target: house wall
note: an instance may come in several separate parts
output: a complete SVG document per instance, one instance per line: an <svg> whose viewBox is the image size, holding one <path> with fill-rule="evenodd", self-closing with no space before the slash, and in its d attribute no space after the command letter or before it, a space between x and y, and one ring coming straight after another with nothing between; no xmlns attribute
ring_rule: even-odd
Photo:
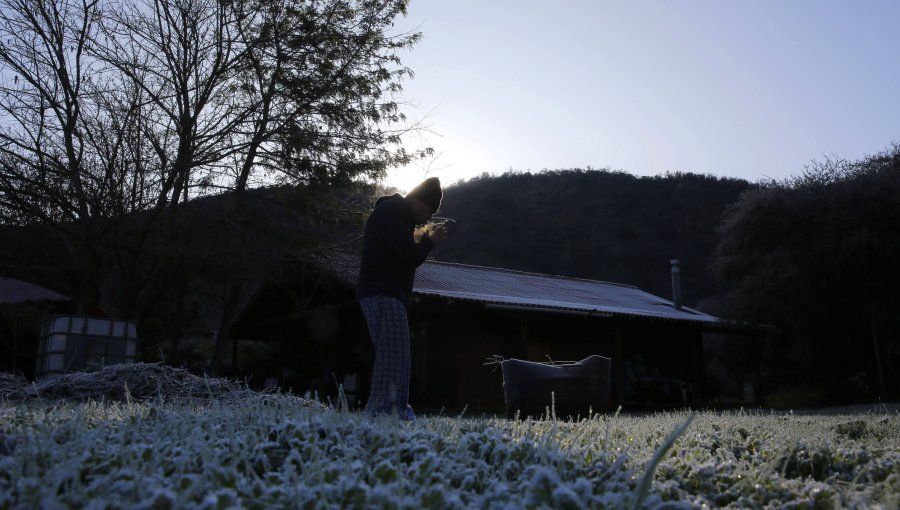
<svg viewBox="0 0 900 510"><path fill-rule="evenodd" d="M489 309L480 303L419 298L410 310L412 365L410 402L419 412L460 411L502 413L505 407L501 366L491 362L495 356L536 361L578 361L595 353L612 359L611 404L634 408L672 407L688 403L683 388L690 385L692 397L702 396L703 376L702 342L699 328L689 323L641 318L607 318L523 310ZM321 397L336 401L338 384L344 384L352 405L364 405L368 395L374 354L362 313L350 290L314 272L304 273L295 283L273 285L260 294L234 330L235 338L246 340L264 340L275 347L270 375L255 374L254 380L261 381L274 377L282 388L289 388L296 393L315 392ZM249 356L243 356L238 364L248 368Z"/></svg>
<svg viewBox="0 0 900 510"><path fill-rule="evenodd" d="M643 319L614 319L550 313L484 309L473 303L413 308L413 372L411 403L415 408L430 411L450 411L501 412L504 408L503 381L500 366L488 363L493 356L540 361L577 361L594 354L611 358L613 362L611 401L613 405L641 408L674 407L692 403L702 393L703 367L700 332L698 328L673 321L654 321ZM619 338L622 342L621 351L617 351Z"/></svg>

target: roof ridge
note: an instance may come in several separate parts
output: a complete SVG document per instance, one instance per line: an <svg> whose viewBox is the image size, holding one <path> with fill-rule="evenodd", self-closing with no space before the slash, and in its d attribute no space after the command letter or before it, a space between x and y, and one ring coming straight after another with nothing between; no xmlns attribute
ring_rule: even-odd
<svg viewBox="0 0 900 510"><path fill-rule="evenodd" d="M593 283L599 283L640 290L643 291L639 287L632 285L602 280L598 280L580 277L561 275L555 275L547 273L542 273L504 268L469 264L429 259L424 262L424 264L438 264L480 269L540 277L571 280Z"/></svg>

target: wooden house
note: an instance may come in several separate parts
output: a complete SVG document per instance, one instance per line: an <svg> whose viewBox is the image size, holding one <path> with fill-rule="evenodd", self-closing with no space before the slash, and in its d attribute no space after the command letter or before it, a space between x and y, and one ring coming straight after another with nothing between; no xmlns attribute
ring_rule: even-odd
<svg viewBox="0 0 900 510"><path fill-rule="evenodd" d="M706 404L703 334L713 332L754 339L765 333L759 327L726 321L648 293L630 285L428 260L417 271L410 313L412 360L411 404L419 411L458 410L497 412L504 408L502 377L497 358L516 358L537 361L579 360L595 353L612 359L610 404L636 408L676 407ZM331 250L315 253L291 265L278 279L263 286L232 328L235 361L240 375L239 345L249 342L274 342L271 382L299 393L315 391L321 396L335 396L341 384L351 404L362 404L367 398L373 354L364 319L354 296L359 264L357 252Z"/></svg>

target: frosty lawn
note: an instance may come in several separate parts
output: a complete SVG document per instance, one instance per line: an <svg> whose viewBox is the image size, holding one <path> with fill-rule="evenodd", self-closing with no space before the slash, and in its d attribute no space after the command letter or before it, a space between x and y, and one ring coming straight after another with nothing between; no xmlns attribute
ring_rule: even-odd
<svg viewBox="0 0 900 510"><path fill-rule="evenodd" d="M429 417L409 424L388 418L373 420L355 413L311 408L286 399L250 399L232 404L178 405L157 403L53 404L41 401L0 403L0 431L16 441L12 454L0 456L0 508L257 508L622 508L638 503L640 507L691 508L703 506L745 508L896 508L900 502L900 416L894 413L821 417L790 415L704 412L696 415L653 471L650 461L668 435L690 419L689 412L647 416L603 415L579 423L447 417ZM641 477L652 473L652 485L642 491Z"/></svg>

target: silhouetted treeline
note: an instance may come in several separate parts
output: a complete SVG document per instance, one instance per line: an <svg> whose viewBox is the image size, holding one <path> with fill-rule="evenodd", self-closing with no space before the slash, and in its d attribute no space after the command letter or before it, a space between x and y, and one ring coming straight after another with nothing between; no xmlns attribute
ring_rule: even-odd
<svg viewBox="0 0 900 510"><path fill-rule="evenodd" d="M594 279L629 284L664 297L671 297L670 258L681 259L685 303L693 305L713 291L706 269L716 244L716 229L725 208L754 186L743 180L686 173L641 177L622 172L590 170L569 170L537 173L509 173L496 177L481 177L446 188L440 214L457 220L451 227L451 239L440 246L434 256L443 260Z"/></svg>
<svg viewBox="0 0 900 510"><path fill-rule="evenodd" d="M508 173L498 177L481 177L447 188L441 214L457 220L452 226L452 240L441 245L435 255L444 260L628 283L663 297L670 297L669 258L682 260L685 302L725 318L775 325L781 332L761 344L764 391L799 405L830 404L897 397L900 386L900 275L900 148L896 145L886 152L857 161L831 160L811 165L798 177L754 185L742 180L692 174L668 174L644 178L620 172L575 170L539 173Z"/></svg>
<svg viewBox="0 0 900 510"><path fill-rule="evenodd" d="M782 182L770 184L745 193L725 214L711 268L716 277L718 291L706 304L726 316L778 325L783 331L767 353L767 380L780 381L785 388L798 386L815 389L807 397L823 403L897 397L900 380L894 375L900 367L900 184L900 146L895 145L886 152L858 161L830 160L810 166L801 176Z"/></svg>
<svg viewBox="0 0 900 510"><path fill-rule="evenodd" d="M80 313L99 314L138 322L138 361L164 361L176 365L186 364L197 369L206 369L215 349L229 339L221 336L262 282L277 279L293 258L320 247L343 243L357 237L372 189L355 187L280 186L192 199L157 216L148 211L107 220L99 219L78 226L79 230L92 233L89 240L98 255L89 267L71 259L63 246L68 237L45 225L0 228L0 274L47 287L72 298ZM48 314L40 305L0 305L0 371L20 370L30 378L34 365L40 321ZM90 288L94 294L86 303L76 290Z"/></svg>
<svg viewBox="0 0 900 510"><path fill-rule="evenodd" d="M860 161L826 161L787 181L752 184L743 180L693 174L640 177L621 172L584 170L507 174L462 182L446 188L441 214L454 219L450 238L434 252L442 260L596 279L634 285L662 297L670 297L670 258L681 259L685 303L728 319L748 320L777 326L781 331L762 346L764 395L807 389L794 401L807 405L898 397L900 347L900 146L889 151ZM258 283L278 276L280 262L308 248L354 240L371 205L371 189L317 191L300 186L192 200L173 211L153 229L138 228L147 217L122 218L117 227L90 224L92 244L104 255L89 267L76 265L59 246L66 239L45 226L0 230L2 274L38 283L65 293L91 282L98 295L93 300L115 317L138 319L146 359L150 348L171 360L207 360L217 342L209 329L220 325L209 320L226 316L228 287L241 282L244 296ZM146 239L133 238L131 229L145 233Z"/></svg>

